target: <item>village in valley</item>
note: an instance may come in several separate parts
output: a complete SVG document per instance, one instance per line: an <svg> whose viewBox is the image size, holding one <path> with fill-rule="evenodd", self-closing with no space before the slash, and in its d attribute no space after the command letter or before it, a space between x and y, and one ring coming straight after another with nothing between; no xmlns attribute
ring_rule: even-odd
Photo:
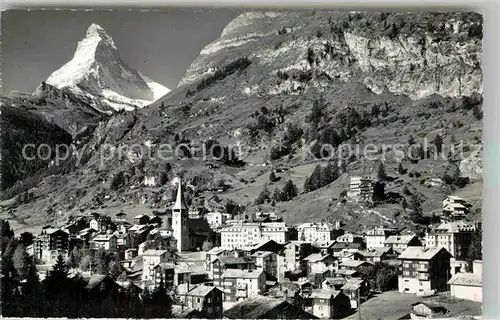
<svg viewBox="0 0 500 320"><path fill-rule="evenodd" d="M202 215L186 205L184 180L178 177L175 202L162 212L156 211L135 216L129 221L123 211L112 216L92 211L73 218L63 227L45 226L36 236L29 233L14 234L6 221L2 220L3 243L2 290L12 290L29 301L45 302L34 296L52 283L54 296L67 285L80 291L76 304L89 307L82 314L93 316L153 316L170 318L281 319L371 319L375 317L387 319L421 319L480 315L482 297L481 222L468 219L470 204L464 199L451 195L443 199L442 215L422 236L405 228L399 229L382 226L351 232L344 231L342 221L305 222L294 226L288 225L273 212L262 212L249 216L242 212L234 216L225 212L209 212ZM369 202L374 193L372 178L352 176L348 187L347 200L355 202ZM12 298L3 302L3 310L26 307L24 298ZM49 310L52 315L63 311Z"/></svg>
<svg viewBox="0 0 500 320"><path fill-rule="evenodd" d="M0 95L0 259L0 316L13 318L242 319L336 319L361 320L480 319L483 304L482 227L483 161L483 17L477 12L334 11L325 9L252 11L242 8L178 8L160 10L8 10L2 13L2 83Z"/></svg>

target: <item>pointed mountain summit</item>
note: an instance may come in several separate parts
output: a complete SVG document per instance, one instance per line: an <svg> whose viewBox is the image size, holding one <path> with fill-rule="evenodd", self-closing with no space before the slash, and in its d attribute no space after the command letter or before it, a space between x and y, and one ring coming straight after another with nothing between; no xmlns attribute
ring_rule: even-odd
<svg viewBox="0 0 500 320"><path fill-rule="evenodd" d="M102 27L93 23L87 30L84 38L79 43L72 59L50 75L46 83L60 89L67 88L78 94L89 96L96 103L98 108L105 109L124 109L129 110L147 105L167 94L170 90L139 73L138 71L130 67L121 59L117 48L113 40Z"/></svg>

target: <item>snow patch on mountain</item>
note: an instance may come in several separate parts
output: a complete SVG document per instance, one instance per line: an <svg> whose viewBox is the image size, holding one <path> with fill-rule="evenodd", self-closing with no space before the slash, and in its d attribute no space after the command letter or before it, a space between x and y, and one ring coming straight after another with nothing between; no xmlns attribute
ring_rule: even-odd
<svg viewBox="0 0 500 320"><path fill-rule="evenodd" d="M92 24L87 30L85 37L80 41L72 59L50 75L46 82L60 89L67 88L75 92L95 97L100 108L118 110L122 109L129 110L146 106L165 95L171 90L159 84L130 67L121 59L117 48L112 38L107 34L103 28L96 24Z"/></svg>
<svg viewBox="0 0 500 320"><path fill-rule="evenodd" d="M155 101L161 98L171 91L171 90L149 78L140 73L139 73L141 77L142 77L153 93L154 97L153 96L154 101Z"/></svg>

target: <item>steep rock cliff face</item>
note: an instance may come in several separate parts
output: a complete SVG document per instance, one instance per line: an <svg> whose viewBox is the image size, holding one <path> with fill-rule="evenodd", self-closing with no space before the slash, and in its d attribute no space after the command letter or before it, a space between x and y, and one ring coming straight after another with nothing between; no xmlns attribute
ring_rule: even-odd
<svg viewBox="0 0 500 320"><path fill-rule="evenodd" d="M313 70L314 74L347 81L351 80L362 82L375 93L387 92L405 95L415 100L435 94L452 97L468 96L474 93L482 93L482 17L473 13L403 13L393 14L373 13L302 12L266 13L260 12L241 14L223 30L221 37L204 48L188 70L180 85L185 85L212 73L226 60L237 56L248 55L255 65L265 66L266 75L272 75L277 72L296 69L302 71ZM322 86L319 81L308 85Z"/></svg>
<svg viewBox="0 0 500 320"><path fill-rule="evenodd" d="M475 150L466 158L460 162L459 168L462 175L468 177L472 180L483 180L483 159L484 155L482 145Z"/></svg>

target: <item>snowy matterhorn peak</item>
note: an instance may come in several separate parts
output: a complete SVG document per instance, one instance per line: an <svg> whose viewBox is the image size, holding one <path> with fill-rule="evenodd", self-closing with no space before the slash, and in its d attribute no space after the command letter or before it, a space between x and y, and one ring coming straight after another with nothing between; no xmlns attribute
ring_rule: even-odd
<svg viewBox="0 0 500 320"><path fill-rule="evenodd" d="M168 93L169 89L143 75L130 67L121 59L117 48L113 40L102 27L93 23L87 30L84 38L79 43L72 59L50 75L46 82L59 89L68 88L77 94L81 94L90 98L101 108L118 110L122 109L129 110L146 106Z"/></svg>

